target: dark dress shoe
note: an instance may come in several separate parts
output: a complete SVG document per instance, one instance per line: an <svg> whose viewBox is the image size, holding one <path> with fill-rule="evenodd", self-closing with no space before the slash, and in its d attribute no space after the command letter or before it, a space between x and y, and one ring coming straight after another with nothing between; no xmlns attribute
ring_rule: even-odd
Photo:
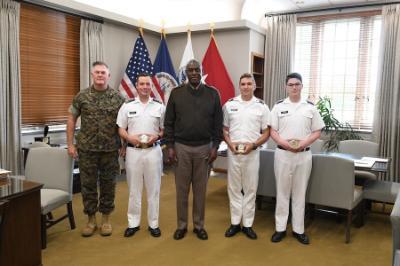
<svg viewBox="0 0 400 266"><path fill-rule="evenodd" d="M272 242L276 243L281 241L286 235L286 231L282 231L280 232L276 231L272 236L271 238L271 242Z"/></svg>
<svg viewBox="0 0 400 266"><path fill-rule="evenodd" d="M253 239L257 239L257 235L253 229L251 228L253 227L244 227L243 226L242 231L248 238L255 240Z"/></svg>
<svg viewBox="0 0 400 266"><path fill-rule="evenodd" d="M200 229L195 228L194 230L193 228L193 232L197 235L198 238L202 240L206 240L208 239L208 235L206 231L204 231L206 230L202 228Z"/></svg>
<svg viewBox="0 0 400 266"><path fill-rule="evenodd" d="M124 237L129 237L133 236L136 232L140 230L140 229L139 225L138 227L130 228L129 227L125 230Z"/></svg>
<svg viewBox="0 0 400 266"><path fill-rule="evenodd" d="M183 238L184 238L185 235L187 231L186 227L185 229L177 229L174 234L173 237L175 240L179 240Z"/></svg>
<svg viewBox="0 0 400 266"><path fill-rule="evenodd" d="M239 223L238 225L231 225L227 230L225 233L225 237L231 237L235 235L239 232L241 231L241 227Z"/></svg>
<svg viewBox="0 0 400 266"><path fill-rule="evenodd" d="M310 243L308 236L305 233L301 234L295 233L297 232L292 232L293 236L302 244L307 245Z"/></svg>
<svg viewBox="0 0 400 266"><path fill-rule="evenodd" d="M161 231L159 227L152 229L154 228L148 227L149 233L150 231L151 236L156 237L160 237L161 235Z"/></svg>

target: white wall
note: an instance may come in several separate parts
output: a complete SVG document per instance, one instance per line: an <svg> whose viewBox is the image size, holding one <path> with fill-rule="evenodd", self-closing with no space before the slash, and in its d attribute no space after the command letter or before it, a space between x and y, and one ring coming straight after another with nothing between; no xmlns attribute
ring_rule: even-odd
<svg viewBox="0 0 400 266"><path fill-rule="evenodd" d="M265 35L259 32L252 29L250 29L250 52L253 52L262 55L264 55L265 50ZM250 63L251 65L251 62Z"/></svg>

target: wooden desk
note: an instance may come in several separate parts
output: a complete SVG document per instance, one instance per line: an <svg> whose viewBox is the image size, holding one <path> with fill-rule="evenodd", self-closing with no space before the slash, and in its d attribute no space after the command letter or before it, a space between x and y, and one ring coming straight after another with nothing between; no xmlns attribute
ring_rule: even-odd
<svg viewBox="0 0 400 266"><path fill-rule="evenodd" d="M42 265L41 256L41 214L40 191L43 185L29 181L8 177L10 178L0 178L0 200L5 199L9 201L9 206L5 214L4 227L4 235L1 235L0 260L0 265L16 265L20 266L27 265Z"/></svg>

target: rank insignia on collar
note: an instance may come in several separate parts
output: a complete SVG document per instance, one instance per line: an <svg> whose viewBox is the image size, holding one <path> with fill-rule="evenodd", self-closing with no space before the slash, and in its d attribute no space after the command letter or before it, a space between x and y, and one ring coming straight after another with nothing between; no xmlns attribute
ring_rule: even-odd
<svg viewBox="0 0 400 266"><path fill-rule="evenodd" d="M238 109L236 108L231 108L231 111L238 111Z"/></svg>
<svg viewBox="0 0 400 266"><path fill-rule="evenodd" d="M133 115L136 114L136 111L131 111L133 112L129 112L129 115Z"/></svg>
<svg viewBox="0 0 400 266"><path fill-rule="evenodd" d="M287 111L281 111L281 114L287 114L289 112Z"/></svg>

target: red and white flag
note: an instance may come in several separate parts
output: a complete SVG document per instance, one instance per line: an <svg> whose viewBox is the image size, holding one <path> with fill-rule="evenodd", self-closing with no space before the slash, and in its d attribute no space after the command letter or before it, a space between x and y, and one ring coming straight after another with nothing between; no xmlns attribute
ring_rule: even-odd
<svg viewBox="0 0 400 266"><path fill-rule="evenodd" d="M226 69L223 61L218 50L213 34L211 38L209 46L205 54L202 62L203 74L205 77L205 83L218 89L220 94L221 101L222 106L226 101L235 96L234 86L230 77Z"/></svg>
<svg viewBox="0 0 400 266"><path fill-rule="evenodd" d="M133 98L137 96L137 92L135 86L138 74L143 73L149 74L152 78L152 91L151 96L158 100L158 101L163 102L164 98L163 91L162 91L158 82L154 75L154 69L150 59L149 53L146 46L141 34L139 34L134 47L132 55L129 61L119 88L122 95L129 99Z"/></svg>

